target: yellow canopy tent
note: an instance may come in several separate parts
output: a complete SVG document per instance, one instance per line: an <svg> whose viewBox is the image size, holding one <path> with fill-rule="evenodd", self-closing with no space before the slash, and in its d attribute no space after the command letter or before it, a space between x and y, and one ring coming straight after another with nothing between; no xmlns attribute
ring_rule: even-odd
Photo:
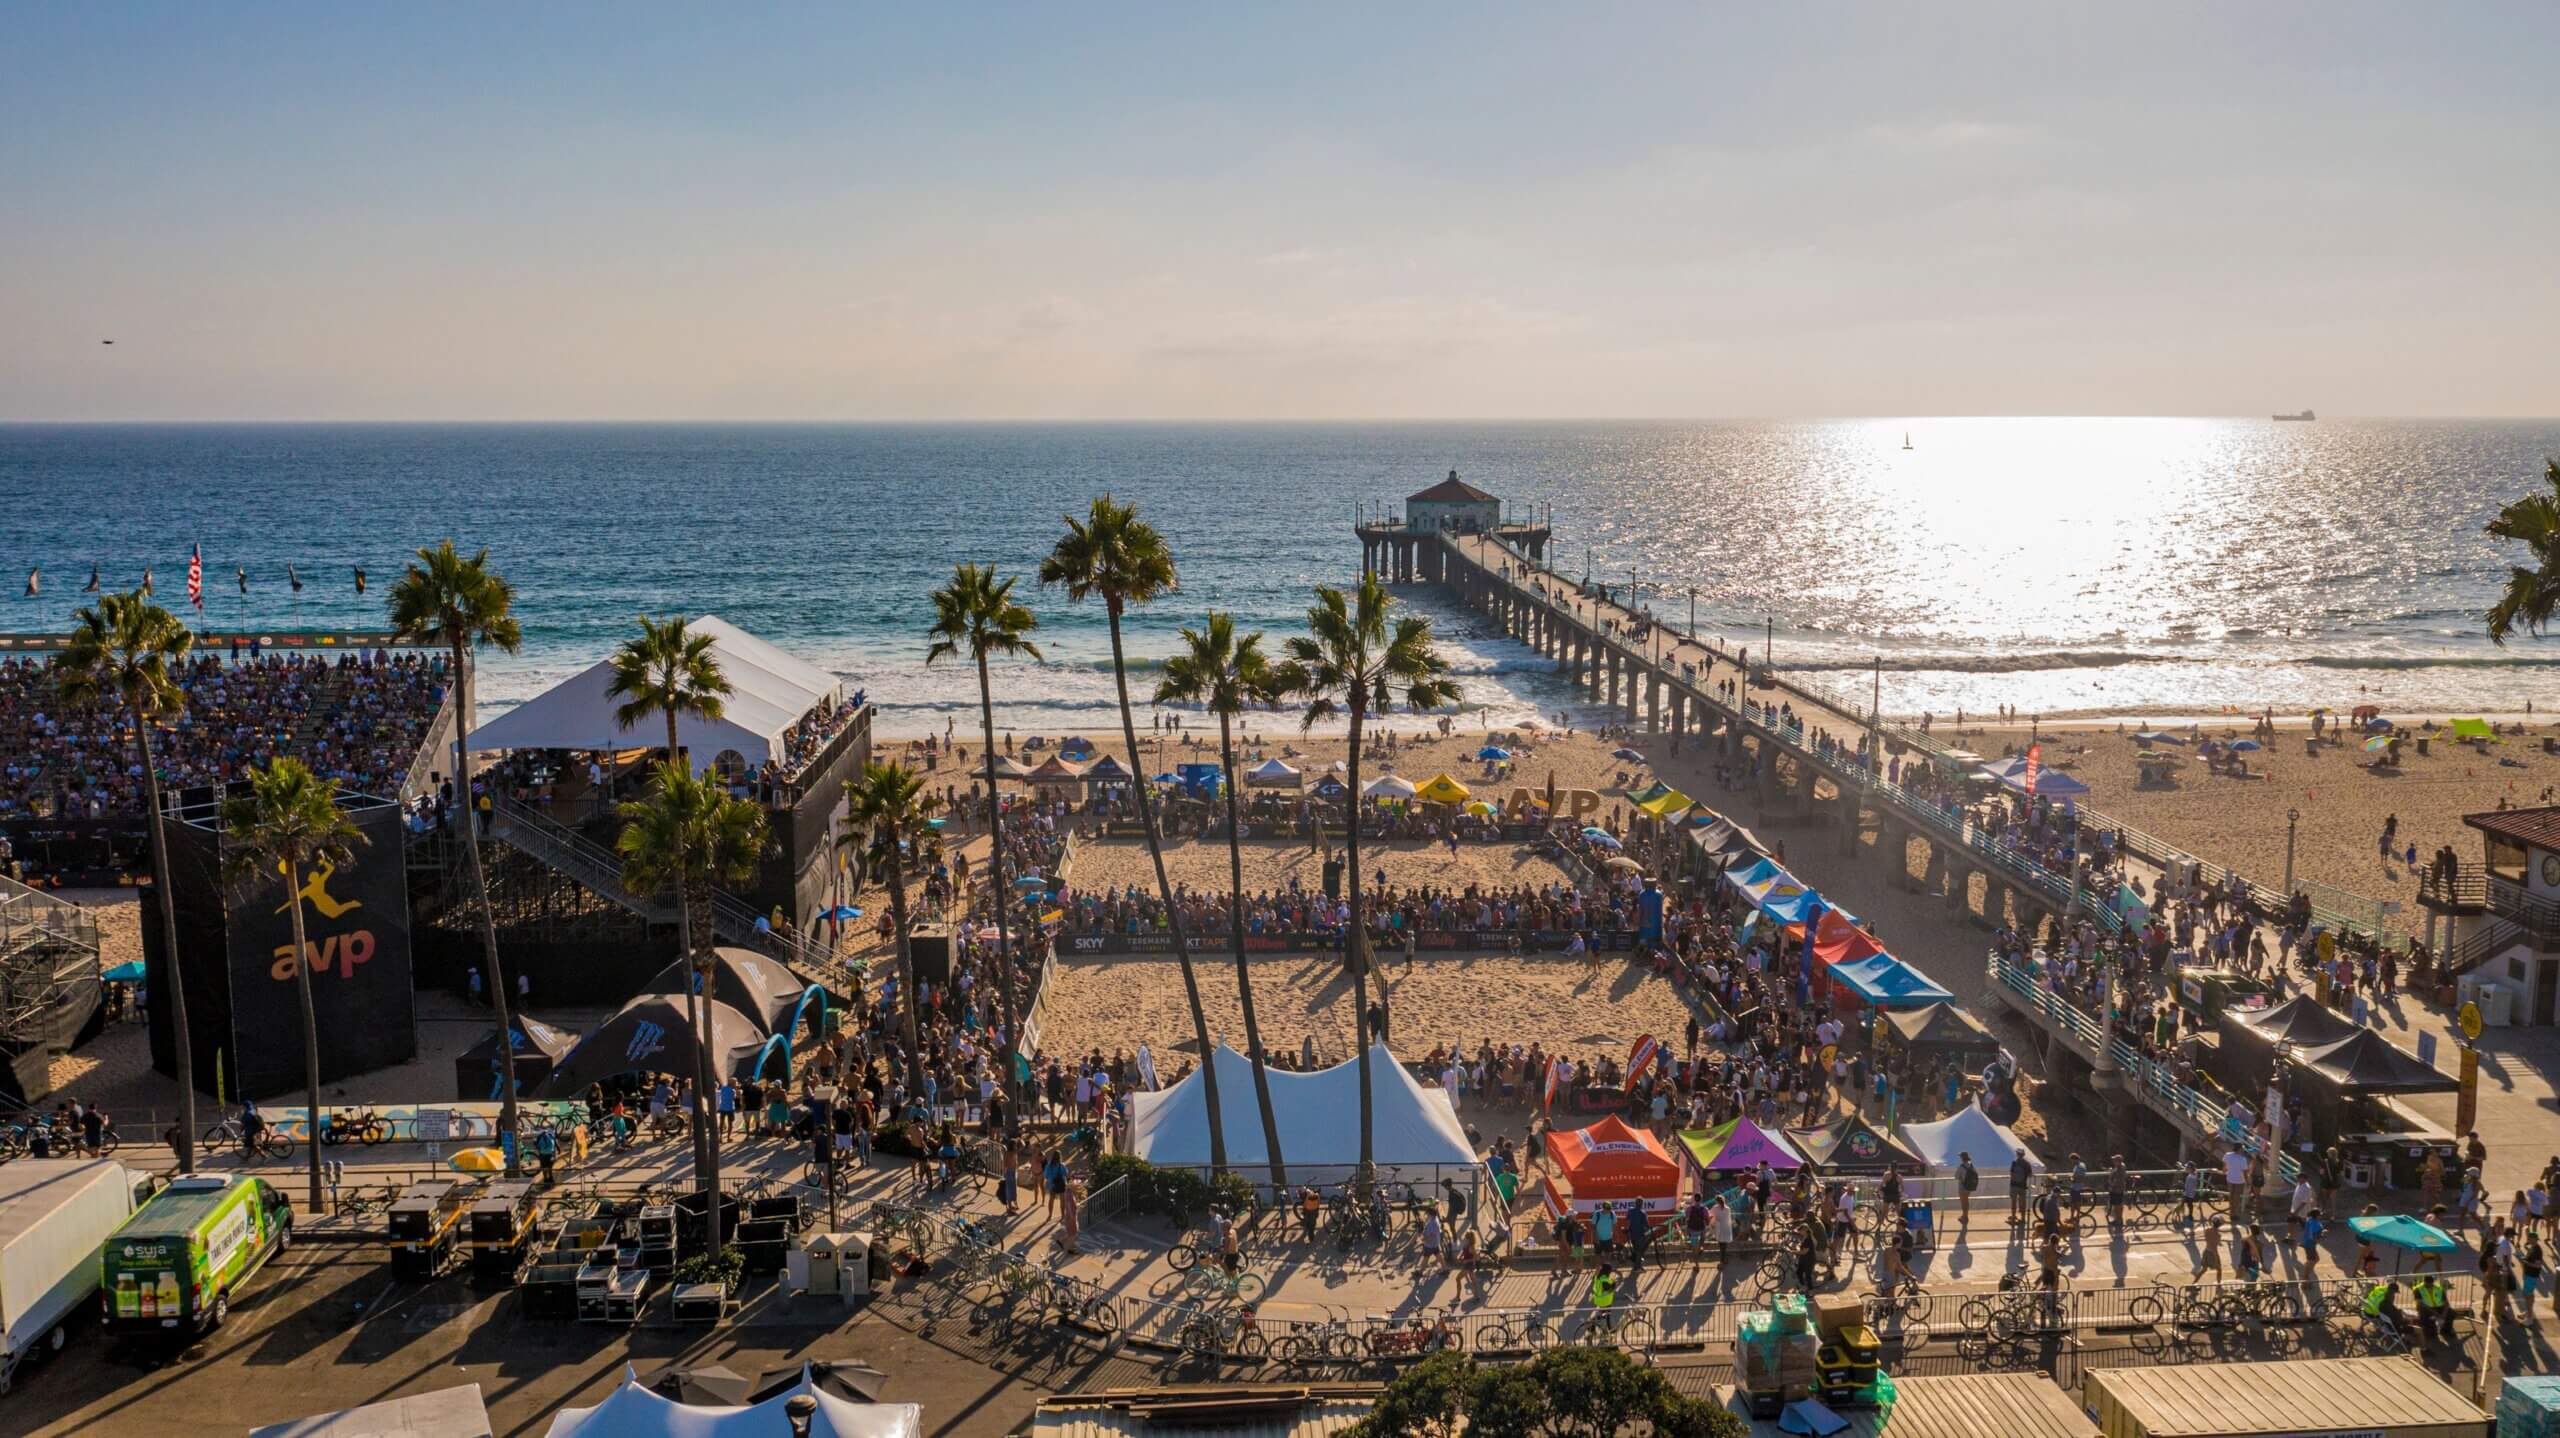
<svg viewBox="0 0 2560 1438"><path fill-rule="evenodd" d="M2499 742L2498 737L2483 718L2454 718L2449 729L2454 740Z"/></svg>
<svg viewBox="0 0 2560 1438"><path fill-rule="evenodd" d="M1461 803L1470 797L1470 791L1448 774L1443 773L1432 778L1417 790L1415 797L1426 801L1438 803Z"/></svg>
<svg viewBox="0 0 2560 1438"><path fill-rule="evenodd" d="M1694 800L1676 790L1668 790L1652 800L1636 806L1639 811L1659 819L1672 817L1692 807Z"/></svg>

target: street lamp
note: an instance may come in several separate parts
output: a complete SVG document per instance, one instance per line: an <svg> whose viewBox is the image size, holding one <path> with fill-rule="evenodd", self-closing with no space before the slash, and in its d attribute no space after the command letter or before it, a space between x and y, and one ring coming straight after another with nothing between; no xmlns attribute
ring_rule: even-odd
<svg viewBox="0 0 2560 1438"><path fill-rule="evenodd" d="M2289 808L2287 812L2288 830L2284 877L2284 892L2289 903L2294 894L2296 841L2299 813L2298 808Z"/></svg>

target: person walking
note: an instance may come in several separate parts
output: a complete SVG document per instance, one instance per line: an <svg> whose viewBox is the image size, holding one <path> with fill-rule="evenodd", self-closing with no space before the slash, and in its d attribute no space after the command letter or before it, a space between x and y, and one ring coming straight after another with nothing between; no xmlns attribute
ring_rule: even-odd
<svg viewBox="0 0 2560 1438"><path fill-rule="evenodd" d="M1961 1242L1969 1224L1970 1202L1979 1185L1979 1175L1969 1152L1960 1152L1957 1176L1957 1185L1960 1208L1958 1237Z"/></svg>

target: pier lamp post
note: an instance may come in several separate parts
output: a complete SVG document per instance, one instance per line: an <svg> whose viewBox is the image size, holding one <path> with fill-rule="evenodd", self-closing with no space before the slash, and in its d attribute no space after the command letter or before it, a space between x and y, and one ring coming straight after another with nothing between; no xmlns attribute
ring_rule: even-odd
<svg viewBox="0 0 2560 1438"><path fill-rule="evenodd" d="M1693 585L1687 588L1689 607L1688 638L1694 642L1697 637L1696 615L1697 587Z"/></svg>
<svg viewBox="0 0 2560 1438"><path fill-rule="evenodd" d="M2289 903L2294 893L2296 840L2299 816L2298 808L2289 808L2287 812L2288 830L2284 877L2284 893Z"/></svg>

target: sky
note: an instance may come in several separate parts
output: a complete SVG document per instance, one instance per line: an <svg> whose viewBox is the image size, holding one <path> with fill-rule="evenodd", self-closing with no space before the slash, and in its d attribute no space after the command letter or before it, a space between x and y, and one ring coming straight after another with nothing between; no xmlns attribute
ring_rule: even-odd
<svg viewBox="0 0 2560 1438"><path fill-rule="evenodd" d="M813 5L58 5L0 0L0 419L1345 419L2090 414L2552 415L2560 388L2558 5L1901 4Z"/></svg>

